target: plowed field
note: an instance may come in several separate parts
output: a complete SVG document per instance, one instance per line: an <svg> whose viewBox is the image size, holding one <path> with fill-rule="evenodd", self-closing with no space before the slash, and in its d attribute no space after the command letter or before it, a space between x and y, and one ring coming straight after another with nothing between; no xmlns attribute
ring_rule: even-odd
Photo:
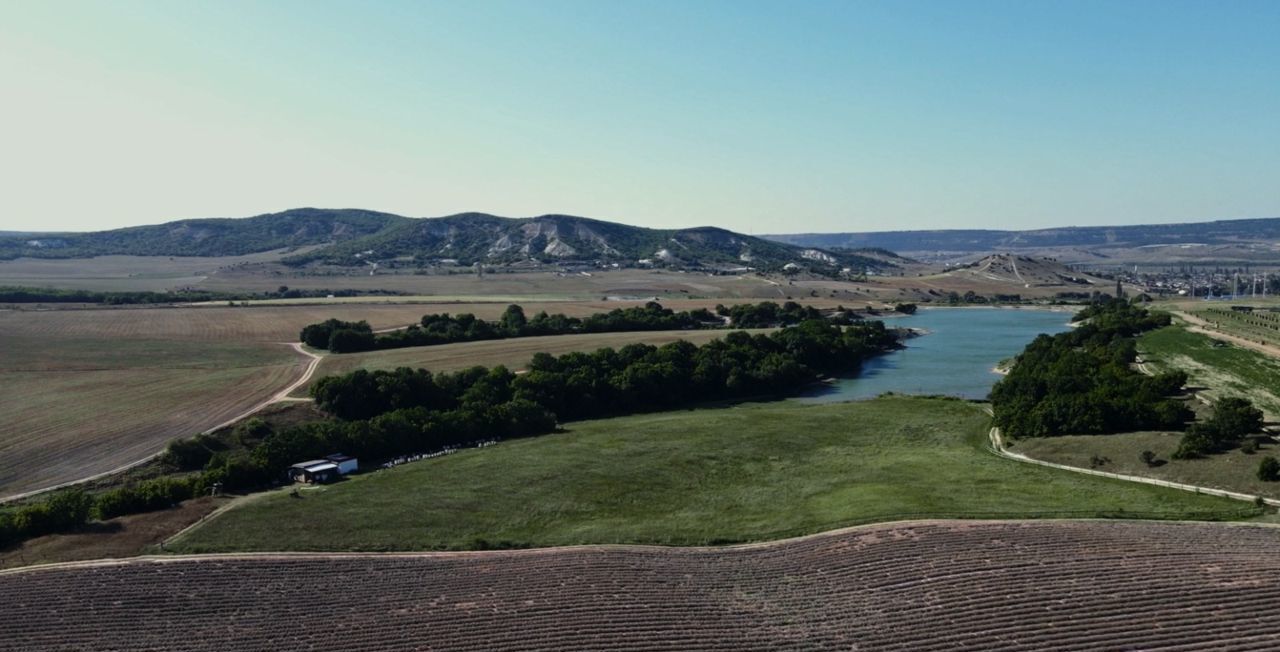
<svg viewBox="0 0 1280 652"><path fill-rule="evenodd" d="M599 547L475 553L194 557L140 560L0 573L0 599L6 606L0 625L0 650L265 650L269 649L420 650L1201 650L1277 649L1280 632L1271 621L1280 600L1280 530L1266 527L1082 522L919 522L866 527L773 544L734 548Z"/></svg>

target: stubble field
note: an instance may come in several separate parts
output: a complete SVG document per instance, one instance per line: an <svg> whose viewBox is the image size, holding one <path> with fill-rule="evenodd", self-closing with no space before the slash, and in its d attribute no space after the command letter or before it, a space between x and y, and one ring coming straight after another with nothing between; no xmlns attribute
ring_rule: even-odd
<svg viewBox="0 0 1280 652"><path fill-rule="evenodd" d="M0 496L9 496L109 471L159 452L170 439L192 435L243 413L284 387L301 373L304 360L287 346L272 343L200 342L100 339L73 339L65 341L8 335L0 336L0 485Z"/></svg>
<svg viewBox="0 0 1280 652"><path fill-rule="evenodd" d="M1280 531L1269 527L1111 522L929 522L877 525L772 544L732 548L596 547L503 552L372 555L228 556L148 559L0 572L0 598L6 606L1 650L94 649L232 650L301 649L596 650L1170 650L1260 650L1280 647L1280 632L1270 624L1269 608L1280 600Z"/></svg>

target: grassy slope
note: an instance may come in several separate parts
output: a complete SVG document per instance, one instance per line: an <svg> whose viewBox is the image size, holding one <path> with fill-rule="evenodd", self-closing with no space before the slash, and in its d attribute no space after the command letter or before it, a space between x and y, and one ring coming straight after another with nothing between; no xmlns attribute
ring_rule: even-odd
<svg viewBox="0 0 1280 652"><path fill-rule="evenodd" d="M1265 443L1258 454L1247 455L1237 450L1196 460L1172 460L1168 457L1177 447L1181 433L1141 432L1112 435L1089 435L1021 440L1015 444L1015 450L1035 458L1087 468L1094 454L1111 459L1102 470L1225 489L1270 497L1280 497L1280 483L1259 482L1255 474L1260 459L1266 455L1280 455L1280 447ZM1245 396L1272 416L1280 413L1280 362L1255 351L1235 346L1215 347L1213 339L1176 325L1143 335L1139 340L1139 350L1152 370L1181 369L1189 373L1191 385L1211 388L1201 394L1213 398L1228 395ZM1151 450L1166 463L1150 468L1138 458L1143 450Z"/></svg>
<svg viewBox="0 0 1280 652"><path fill-rule="evenodd" d="M787 402L655 414L569 424L567 433L505 443L365 475L293 498L283 491L229 511L183 537L176 546L185 551L272 550L366 550L464 548L491 543L540 546L620 542L680 545L770 539L866 522L924 516L1092 516L1122 510L1178 517L1199 510L1237 510L1240 504L1209 497L1052 470L998 458L984 448L988 418L977 406L959 401L897 397L857 403L810 406Z"/></svg>
<svg viewBox="0 0 1280 652"><path fill-rule="evenodd" d="M1176 325L1146 334L1139 339L1139 349L1147 363L1157 370L1180 369L1188 373L1192 385L1209 388L1207 395L1212 399L1228 395L1238 395L1248 398L1274 418L1280 414L1280 361L1253 350L1229 344L1215 344L1215 340L1204 335L1187 331L1184 327Z"/></svg>

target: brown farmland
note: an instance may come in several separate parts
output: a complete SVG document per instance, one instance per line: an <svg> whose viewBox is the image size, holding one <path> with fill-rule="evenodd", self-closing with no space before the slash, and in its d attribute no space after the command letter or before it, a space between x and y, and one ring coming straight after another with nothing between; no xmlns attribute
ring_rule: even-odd
<svg viewBox="0 0 1280 652"><path fill-rule="evenodd" d="M289 385L300 374L306 360L282 343L188 342L173 340L61 339L0 336L0 487L0 497L43 488L106 472L158 453L170 439L192 435L238 416Z"/></svg>
<svg viewBox="0 0 1280 652"><path fill-rule="evenodd" d="M1277 649L1280 633L1268 620L1280 600L1280 529L1253 526L1080 522L934 522L869 526L778 543L728 548L599 547L468 553L225 556L156 558L0 572L0 598L7 607L0 629L0 650L96 649L233 650L292 649L587 650L922 650Z"/></svg>
<svg viewBox="0 0 1280 652"><path fill-rule="evenodd" d="M106 337L128 339L174 339L212 341L238 341L295 342L304 326L330 318L368 321L374 329L401 327L418 322L423 315L433 313L471 313L482 319L497 319L511 302L506 300L400 304L352 304L231 307L226 306L33 310L0 310L0 333L46 338ZM635 301L542 301L520 300L529 317L540 311L579 317L644 303ZM663 306L675 310L713 308L717 303L734 304L742 300L702 300L673 299L661 301ZM836 302L811 300L803 303L817 307L834 307Z"/></svg>

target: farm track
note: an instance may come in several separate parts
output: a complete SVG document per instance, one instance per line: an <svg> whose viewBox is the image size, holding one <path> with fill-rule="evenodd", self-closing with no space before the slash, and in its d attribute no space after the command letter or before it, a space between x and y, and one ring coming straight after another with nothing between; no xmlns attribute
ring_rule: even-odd
<svg viewBox="0 0 1280 652"><path fill-rule="evenodd" d="M1011 452L1005 447L999 427L992 427L989 432L990 450L998 456L1025 463L1094 476L1171 488L1202 494L1218 496L1248 502L1254 502L1261 497L1223 489L1173 482L1153 478L1088 469L1036 459L1020 453ZM1262 498L1263 502L1272 507L1280 506L1280 499ZM1141 370L1145 373L1149 373L1143 365ZM990 407L985 409L990 414Z"/></svg>
<svg viewBox="0 0 1280 652"><path fill-rule="evenodd" d="M1079 521L1037 522L920 521L866 526L773 543L721 548L604 546L468 553L232 554L71 563L0 572L0 598L8 607L0 628L0 650L98 649L241 650L330 647L339 639L342 649L557 650L917 650L1276 649L1280 631L1269 625L1269 608L1280 603L1280 529L1260 526Z"/></svg>

